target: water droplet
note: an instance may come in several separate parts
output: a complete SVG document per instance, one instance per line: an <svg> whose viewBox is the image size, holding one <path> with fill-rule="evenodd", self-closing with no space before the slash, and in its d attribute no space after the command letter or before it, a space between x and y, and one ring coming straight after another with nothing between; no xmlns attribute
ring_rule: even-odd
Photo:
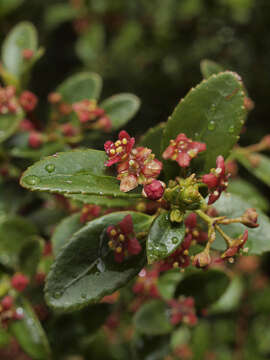
<svg viewBox="0 0 270 360"><path fill-rule="evenodd" d="M214 121L212 120L211 120L208 125L208 130L212 131L213 130L215 129L215 125L216 126Z"/></svg>
<svg viewBox="0 0 270 360"><path fill-rule="evenodd" d="M63 294L59 291L58 291L56 292L55 292L53 296L54 296L55 299L59 299L62 295Z"/></svg>
<svg viewBox="0 0 270 360"><path fill-rule="evenodd" d="M45 166L45 170L50 173L54 172L55 168L55 165L50 163Z"/></svg>
<svg viewBox="0 0 270 360"><path fill-rule="evenodd" d="M178 242L178 238L174 237L172 239L172 243L175 244L179 243Z"/></svg>
<svg viewBox="0 0 270 360"><path fill-rule="evenodd" d="M33 175L28 175L30 176L27 176L24 180L25 183L29 185L37 185L40 181L40 180L37 176Z"/></svg>
<svg viewBox="0 0 270 360"><path fill-rule="evenodd" d="M229 132L230 134L234 133L235 129L236 128L232 125L231 127L230 125Z"/></svg>

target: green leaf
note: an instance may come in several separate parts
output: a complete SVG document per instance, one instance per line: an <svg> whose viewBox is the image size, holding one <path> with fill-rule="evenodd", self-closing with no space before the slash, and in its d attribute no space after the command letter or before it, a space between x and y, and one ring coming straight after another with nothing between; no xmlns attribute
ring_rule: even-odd
<svg viewBox="0 0 270 360"><path fill-rule="evenodd" d="M126 93L121 93L123 94L118 94L111 97L103 101L100 105L101 108L105 110L106 113L110 119L114 130L118 129L124 126L131 118L135 116L140 106L140 99L136 96L132 94Z"/></svg>
<svg viewBox="0 0 270 360"><path fill-rule="evenodd" d="M203 81L195 88L190 91L180 102L169 119L164 131L163 142L163 149L165 150L169 144L170 140L176 138L177 134L184 133L190 138L196 141L204 142L207 146L207 150L198 155L198 159L194 159L192 163L196 171L207 172L212 168L216 166L216 159L218 155L222 155L226 158L230 151L237 141L240 132L245 119L244 94L242 84L237 74L230 72L226 72L214 75L208 79ZM170 178L179 174L179 165L175 162L165 161L165 173Z"/></svg>
<svg viewBox="0 0 270 360"><path fill-rule="evenodd" d="M53 252L55 256L56 256L64 245L69 241L73 234L83 227L85 225L84 224L80 222L80 213L76 213L63 219L55 229L55 230L51 239L53 248Z"/></svg>
<svg viewBox="0 0 270 360"><path fill-rule="evenodd" d="M0 218L0 263L7 267L12 268L19 269L19 259L20 253L23 248L28 242L32 240L34 235L38 232L31 222L22 217L16 216L10 216L6 217Z"/></svg>
<svg viewBox="0 0 270 360"><path fill-rule="evenodd" d="M161 148L162 139L165 126L165 123L161 123L156 126L152 128L149 129L145 135L141 138L140 142L140 146L143 146L152 149L153 153L155 154L157 159L161 160L162 159Z"/></svg>
<svg viewBox="0 0 270 360"><path fill-rule="evenodd" d="M266 156L258 153L252 153L251 158L251 160L253 156L254 161L256 164L256 166L254 166L247 156L239 151L235 151L234 155L235 155L236 159L249 171L256 177L267 185L270 186L270 161L269 157Z"/></svg>
<svg viewBox="0 0 270 360"><path fill-rule="evenodd" d="M102 79L98 74L89 72L84 72L73 75L64 81L61 85L57 87L56 91L62 95L64 101L71 104L86 99L94 99L98 100L102 87Z"/></svg>
<svg viewBox="0 0 270 360"><path fill-rule="evenodd" d="M94 150L76 150L73 151L61 153L46 158L29 167L24 173L20 181L22 186L31 190L47 191L61 193L74 193L107 196L121 197L125 198L134 197L141 197L141 194L135 191L127 193L121 192L119 186L119 182L115 177L109 176L110 172L104 164L107 159L106 152Z"/></svg>
<svg viewBox="0 0 270 360"><path fill-rule="evenodd" d="M77 201L81 202L85 204L93 204L108 208L113 208L111 207L118 208L134 206L138 200L133 198L129 199L117 198L101 196L92 195L74 194L64 194L65 196L74 200Z"/></svg>
<svg viewBox="0 0 270 360"><path fill-rule="evenodd" d="M183 241L185 234L185 227L183 222L180 224L176 223L172 223L169 218L169 213L163 213L156 218L152 226L148 235L147 242L147 253L148 263L150 264L165 258L175 251Z"/></svg>
<svg viewBox="0 0 270 360"><path fill-rule="evenodd" d="M24 0L1 0L0 3L0 17L1 17L11 12L21 5L22 4Z"/></svg>
<svg viewBox="0 0 270 360"><path fill-rule="evenodd" d="M227 189L228 192L231 193L235 194L239 196L244 200L248 199L249 203L254 207L256 208L260 208L261 210L266 211L269 209L269 203L267 200L254 185L242 179L238 178L237 179L233 179L229 181L229 185Z"/></svg>
<svg viewBox="0 0 270 360"><path fill-rule="evenodd" d="M194 297L195 301L196 307L200 308L209 307L213 303L217 301L224 293L230 284L230 280L227 275L223 272L219 270L215 269L210 269L206 271L198 270L194 270L186 274L186 275L182 281L180 281L175 293L176 297L181 295L190 296Z"/></svg>
<svg viewBox="0 0 270 360"><path fill-rule="evenodd" d="M172 270L166 272L159 277L157 286L160 293L163 298L167 300L172 299L175 292L176 287L180 281L185 276L178 270Z"/></svg>
<svg viewBox="0 0 270 360"><path fill-rule="evenodd" d="M46 9L44 22L45 22L46 27L50 30L52 30L58 26L64 23L75 19L79 16L80 12L77 8L74 7L69 4L55 4L50 6Z"/></svg>
<svg viewBox="0 0 270 360"><path fill-rule="evenodd" d="M118 224L128 213L132 216L135 233L148 231L153 218L144 214L133 212L116 212L99 218L90 222L74 235L68 243L62 248L55 261L47 278L45 290L47 303L55 309L70 310L80 309L90 303L96 302L104 296L112 293L119 288L123 286L137 274L145 264L145 256L143 250L139 255L133 256L121 263L115 262L112 251L108 251L106 229L109 225Z"/></svg>
<svg viewBox="0 0 270 360"><path fill-rule="evenodd" d="M200 62L200 64L201 72L204 78L207 79L214 74L217 74L224 71L224 68L219 64L211 60L205 59Z"/></svg>
<svg viewBox="0 0 270 360"><path fill-rule="evenodd" d="M167 304L160 300L152 300L142 306L137 312L134 317L134 321L135 327L137 331L143 334L150 335L161 335L166 334L172 331L173 327L170 322L168 314Z"/></svg>
<svg viewBox="0 0 270 360"><path fill-rule="evenodd" d="M25 299L21 299L17 301L17 305L23 312L23 318L17 321L11 322L10 327L9 326L10 331L19 343L23 350L34 360L50 360L51 356L50 348L44 331L30 304Z"/></svg>
<svg viewBox="0 0 270 360"><path fill-rule="evenodd" d="M42 255L43 245L41 241L37 238L27 242L27 243L22 249L19 255L19 265L20 271L24 274L30 276L28 277L32 277L36 274L36 270Z"/></svg>
<svg viewBox="0 0 270 360"><path fill-rule="evenodd" d="M29 68L29 64L23 59L22 52L24 49L28 49L33 50L36 54L38 45L38 40L36 28L29 22L21 22L13 28L5 39L3 43L2 50L2 61L5 69L14 76L19 79L25 72Z"/></svg>
<svg viewBox="0 0 270 360"><path fill-rule="evenodd" d="M258 220L259 226L256 228L248 228L248 240L245 246L249 248L249 254L262 254L263 252L270 251L270 222L268 217L261 211L257 210L258 215ZM246 209L253 207L250 203L237 195L233 194L222 194L220 198L214 205L218 212L219 216L227 216L230 218L234 218L238 217L242 215ZM231 225L221 226L226 233L233 238L235 238L242 234L247 227L241 224L229 224ZM217 238L212 247L218 250L225 250L226 246L224 241L218 233Z"/></svg>
<svg viewBox="0 0 270 360"><path fill-rule="evenodd" d="M191 332L189 328L185 326L182 326L173 332L171 339L171 344L170 344L172 349L176 349L180 347L179 346L188 344L190 342L191 338Z"/></svg>
<svg viewBox="0 0 270 360"><path fill-rule="evenodd" d="M21 120L23 119L24 115L24 114L21 110L16 114L12 114L0 115L0 143L2 142L11 136L17 129Z"/></svg>
<svg viewBox="0 0 270 360"><path fill-rule="evenodd" d="M34 149L30 147L23 147L25 148L18 147L14 147L11 151L11 155L18 158L29 159L34 160L32 161L37 161L41 159L46 156L52 155L59 151L63 151L66 147L67 146L62 143L56 142L50 142L41 146L40 148Z"/></svg>
<svg viewBox="0 0 270 360"><path fill-rule="evenodd" d="M209 314L216 314L233 311L240 305L240 303L243 293L244 289L244 285L242 279L239 277L234 277L226 291L217 302L213 304L209 310Z"/></svg>

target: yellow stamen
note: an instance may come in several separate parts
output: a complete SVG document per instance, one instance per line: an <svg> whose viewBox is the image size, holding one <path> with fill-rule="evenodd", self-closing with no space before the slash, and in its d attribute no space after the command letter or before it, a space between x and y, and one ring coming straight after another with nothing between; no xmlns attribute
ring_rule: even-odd
<svg viewBox="0 0 270 360"><path fill-rule="evenodd" d="M115 153L115 149L111 149L110 152L110 154L114 155Z"/></svg>
<svg viewBox="0 0 270 360"><path fill-rule="evenodd" d="M116 248L116 252L119 253L123 252L122 251L122 246L121 248L120 246Z"/></svg>
<svg viewBox="0 0 270 360"><path fill-rule="evenodd" d="M121 146L120 146L116 148L116 152L119 153L121 153L123 151L123 147Z"/></svg>
<svg viewBox="0 0 270 360"><path fill-rule="evenodd" d="M125 138L124 139L123 137L122 142L125 146L128 142L129 141Z"/></svg>
<svg viewBox="0 0 270 360"><path fill-rule="evenodd" d="M122 241L121 242L125 240L125 236L122 234L120 234L118 238L120 240L118 241Z"/></svg>
<svg viewBox="0 0 270 360"><path fill-rule="evenodd" d="M117 233L115 229L112 229L110 232L111 237L112 236L115 236Z"/></svg>

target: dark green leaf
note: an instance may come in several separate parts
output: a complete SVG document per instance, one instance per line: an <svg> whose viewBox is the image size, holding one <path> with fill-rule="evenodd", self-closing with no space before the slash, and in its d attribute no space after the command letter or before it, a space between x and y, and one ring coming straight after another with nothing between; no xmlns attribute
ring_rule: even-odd
<svg viewBox="0 0 270 360"><path fill-rule="evenodd" d="M42 247L42 243L39 238L35 238L27 243L22 249L19 255L19 268L22 273L30 277L34 276L36 274L36 270L42 255L43 245Z"/></svg>
<svg viewBox="0 0 270 360"><path fill-rule="evenodd" d="M260 154L256 153L252 153L252 154L250 158L246 156L242 153L238 151L235 151L235 155L237 160L249 171L256 177L267 185L270 186L270 160L267 156ZM252 156L254 161L254 166L252 163Z"/></svg>
<svg viewBox="0 0 270 360"><path fill-rule="evenodd" d="M245 200L248 199L249 203L254 207L256 208L260 208L261 210L266 211L269 209L269 204L267 200L259 191L255 186L248 182L242 179L238 178L236 179L232 179L229 183L227 190L230 193L236 194Z"/></svg>
<svg viewBox="0 0 270 360"><path fill-rule="evenodd" d="M141 197L141 194L133 191L128 193L121 192L119 186L119 182L115 177L109 176L110 172L104 164L107 159L105 152L94 150L75 150L75 151L60 153L42 160L36 163L25 171L20 182L23 187L33 190L48 191L62 193L74 193L106 196L123 197Z"/></svg>
<svg viewBox="0 0 270 360"><path fill-rule="evenodd" d="M72 194L64 194L65 196L77 201L81 202L85 204L93 204L108 208L113 208L111 207L118 208L134 206L138 200L136 199L129 199L117 198L101 196L92 195Z"/></svg>
<svg viewBox="0 0 270 360"><path fill-rule="evenodd" d="M84 224L80 222L80 215L81 214L77 213L67 217L59 223L59 224L55 229L55 230L51 239L53 248L53 252L55 256L59 253L60 249L68 242L74 233L84 226Z"/></svg>
<svg viewBox="0 0 270 360"><path fill-rule="evenodd" d="M63 144L58 142L50 142L41 146L40 148L34 149L30 147L21 148L19 147L14 147L11 151L12 156L20 158L29 159L34 160L32 161L37 161L41 159L46 156L52 155L59 151L63 151L65 149L66 145Z"/></svg>
<svg viewBox="0 0 270 360"><path fill-rule="evenodd" d="M196 271L196 270L187 273L183 280L179 284L177 288L175 293L177 297L181 295L190 296L194 297L196 306L200 308L209 307L213 303L217 301L225 292L230 284L230 280L227 275L223 272L219 270L215 269L210 269L206 271L200 270Z"/></svg>
<svg viewBox="0 0 270 360"><path fill-rule="evenodd" d="M134 317L134 323L137 331L143 334L150 335L159 335L166 334L172 331L173 328L171 324L169 319L167 305L163 301L159 300L152 300L141 307L137 312Z"/></svg>
<svg viewBox="0 0 270 360"><path fill-rule="evenodd" d="M250 229L248 229L248 240L245 246L249 248L249 254L262 254L263 252L270 251L270 222L268 217L259 210L257 210L259 227ZM253 207L254 206L247 201L242 198L234 194L223 194L220 198L214 205L218 212L219 216L227 216L230 218L234 218L238 217L242 215L246 209ZM235 238L242 234L246 228L243 224L229 224L231 225L221 226L226 233L233 238ZM225 250L226 246L224 240L218 235L216 240L213 244L213 248L220 250Z"/></svg>
<svg viewBox="0 0 270 360"><path fill-rule="evenodd" d="M50 348L44 331L30 304L24 299L20 299L22 300L18 300L17 305L22 310L23 314L23 318L20 320L12 322L10 326L10 331L19 343L23 350L34 360L49 360L51 357L50 352Z"/></svg>
<svg viewBox="0 0 270 360"><path fill-rule="evenodd" d="M24 0L1 0L0 3L0 17L1 17L9 13L14 10L19 6L21 5Z"/></svg>
<svg viewBox="0 0 270 360"><path fill-rule="evenodd" d="M58 26L66 22L76 19L79 15L80 13L78 9L73 6L69 4L56 4L49 6L46 10L45 15L45 19L44 19L46 27L50 30L52 30Z"/></svg>
<svg viewBox="0 0 270 360"><path fill-rule="evenodd" d="M219 154L227 157L230 151L237 141L245 118L246 111L244 107L244 94L241 82L237 74L230 72L226 72L214 75L208 79L203 81L195 88L191 90L175 109L168 121L164 131L163 142L163 150L169 145L170 139L174 139L179 133L185 133L189 138L206 143L208 149L200 154L197 159L193 160L194 167L197 171L207 172L216 165L216 159ZM166 161L164 170L169 178L179 174L179 165L175 162Z"/></svg>
<svg viewBox="0 0 270 360"><path fill-rule="evenodd" d="M122 127L136 114L140 106L140 99L136 96L132 94L126 93L118 94L111 97L103 101L100 105L101 108L105 110L106 113L110 119L114 130L118 129Z"/></svg>
<svg viewBox="0 0 270 360"><path fill-rule="evenodd" d="M161 146L163 134L165 126L165 123L161 123L156 126L148 130L146 134L141 138L140 142L140 146L143 146L152 149L153 153L155 154L157 159L161 160Z"/></svg>
<svg viewBox="0 0 270 360"><path fill-rule="evenodd" d="M86 72L82 72L84 73L79 73L70 77L63 82L56 90L58 92L62 95L64 101L68 103L78 102L85 99L98 99L102 88L102 79L98 74L94 73Z"/></svg>
<svg viewBox="0 0 270 360"><path fill-rule="evenodd" d="M5 69L17 78L20 78L27 69L28 69L29 65L24 59L21 52L25 49L29 49L34 51L36 54L38 45L37 32L35 27L31 23L27 22L21 22L13 28L6 38L3 43L2 50L2 61Z"/></svg>
<svg viewBox="0 0 270 360"><path fill-rule="evenodd" d="M21 120L23 119L24 113L21 111L20 111L16 114L14 114L0 115L0 143L2 142L11 136L17 129Z"/></svg>
<svg viewBox="0 0 270 360"><path fill-rule="evenodd" d="M181 326L180 328L173 332L171 339L171 345L172 349L176 349L180 347L181 345L185 345L189 343L191 338L191 332L189 328L184 326Z"/></svg>
<svg viewBox="0 0 270 360"><path fill-rule="evenodd" d="M161 275L158 279L158 289L162 297L167 300L173 298L173 296L175 292L176 287L180 281L185 276L179 270L173 270L165 272L165 274Z"/></svg>
<svg viewBox="0 0 270 360"><path fill-rule="evenodd" d="M200 64L201 72L204 78L206 79L213 75L213 74L217 74L224 71L224 68L219 64L211 60L205 59L203 60L202 60Z"/></svg>
<svg viewBox="0 0 270 360"><path fill-rule="evenodd" d="M143 251L138 255L132 256L127 260L120 263L115 262L112 252L107 249L107 241L106 228L110 225L119 223L127 214L131 214L133 221L135 233L147 231L152 221L152 217L142 214L134 212L118 212L101 217L90 222L74 235L68 243L62 249L58 255L54 264L47 278L46 287L46 299L49 305L57 309L67 310L78 309L90 303L95 302L123 286L139 272L145 263L145 256Z"/></svg>
<svg viewBox="0 0 270 360"><path fill-rule="evenodd" d="M17 269L19 266L19 257L20 253L23 248L33 237L33 235L36 235L36 229L31 222L21 217L16 216L13 217L9 216L8 218L4 217L0 219L0 261L4 266L11 267Z"/></svg>
<svg viewBox="0 0 270 360"><path fill-rule="evenodd" d="M169 213L163 213L156 218L152 226L148 235L147 242L147 253L148 263L153 263L167 257L177 249L182 242L184 238L185 234L185 227L183 222L180 224L176 223L172 223L169 218Z"/></svg>

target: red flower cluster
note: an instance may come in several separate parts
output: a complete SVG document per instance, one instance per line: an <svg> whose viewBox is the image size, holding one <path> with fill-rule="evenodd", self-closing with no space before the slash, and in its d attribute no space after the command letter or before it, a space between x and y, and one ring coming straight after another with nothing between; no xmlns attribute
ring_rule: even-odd
<svg viewBox="0 0 270 360"><path fill-rule="evenodd" d="M194 213L190 213L186 218L184 222L185 224L186 237L191 237L192 240L196 240L197 243L204 243L207 241L208 237L208 236L207 232L202 231L198 226L197 221L197 215Z"/></svg>
<svg viewBox="0 0 270 360"><path fill-rule="evenodd" d="M207 185L210 192L208 203L208 205L210 205L214 203L220 196L223 191L227 189L228 183L228 175L226 175L225 170L225 164L223 156L222 157L221 155L217 157L216 164L216 169L211 169L211 171L209 174L203 175L202 179L203 183Z"/></svg>
<svg viewBox="0 0 270 360"><path fill-rule="evenodd" d="M98 107L95 100L88 100L86 99L79 102L74 103L72 106L73 111L76 113L81 123L86 123L95 121L94 128L98 129L102 129L106 131L110 131L112 126L111 122L109 118L105 113L103 109Z"/></svg>
<svg viewBox="0 0 270 360"><path fill-rule="evenodd" d="M167 148L162 154L163 158L167 160L170 159L174 161L177 161L180 167L189 167L191 160L195 157L201 152L206 150L206 144L199 142L190 140L192 139L187 138L185 134L181 133L174 140L170 140L170 144Z"/></svg>
<svg viewBox="0 0 270 360"><path fill-rule="evenodd" d="M8 86L5 88L0 86L0 114L16 113L18 109L18 104L15 97L16 92L16 88L12 86Z"/></svg>
<svg viewBox="0 0 270 360"><path fill-rule="evenodd" d="M0 305L0 324L4 327L6 327L11 320L18 320L23 318L23 314L15 308L14 304L13 297L9 295L7 295L1 300Z"/></svg>
<svg viewBox="0 0 270 360"><path fill-rule="evenodd" d="M34 110L37 104L38 100L35 94L29 91L23 91L19 98L19 102L22 107L26 112L30 112Z"/></svg>
<svg viewBox="0 0 270 360"><path fill-rule="evenodd" d="M170 306L171 313L170 320L173 325L177 325L181 322L183 322L187 324L192 326L196 325L197 321L197 317L195 312L195 308L194 299L191 297L180 297L178 300L174 299L168 301L168 305Z"/></svg>
<svg viewBox="0 0 270 360"><path fill-rule="evenodd" d="M81 210L80 221L82 223L84 223L88 221L92 220L100 215L101 211L101 207L97 205L90 204L88 205L84 205L82 211Z"/></svg>
<svg viewBox="0 0 270 360"><path fill-rule="evenodd" d="M28 277L20 273L16 273L12 278L11 280L11 284L13 288L20 292L24 291L28 284L29 284L29 280Z"/></svg>
<svg viewBox="0 0 270 360"><path fill-rule="evenodd" d="M160 269L161 272L169 270L173 268L181 268L183 269L190 265L189 249L191 245L192 241L192 236L188 235L181 244L179 248L168 257L159 263Z"/></svg>
<svg viewBox="0 0 270 360"><path fill-rule="evenodd" d="M245 229L244 234L240 235L237 239L234 240L232 244L221 256L222 259L229 258L230 258L236 255L244 246L248 239L248 230L246 230Z"/></svg>
<svg viewBox="0 0 270 360"><path fill-rule="evenodd" d="M160 182L153 182L159 175L162 169L162 164L159 160L155 159L155 156L150 149L144 147L140 147L133 149L135 143L135 139L129 136L129 134L125 131L121 131L119 134L119 139L114 143L111 141L107 141L104 146L106 152L109 157L109 161L104 165L111 166L114 164L119 163L117 167L118 176L117 178L121 181L120 186L120 191L127 192L135 188L139 185L148 185L152 183L154 184L145 188L145 196L149 195L152 200L156 200L162 196L164 191L164 185Z"/></svg>
<svg viewBox="0 0 270 360"><path fill-rule="evenodd" d="M137 240L135 236L133 227L133 223L131 215L127 215L116 225L112 225L107 228L107 234L110 239L108 243L109 248L114 251L114 257L116 262L120 263L124 261L129 255L136 255L140 253L142 249L140 244L138 240Z"/></svg>

